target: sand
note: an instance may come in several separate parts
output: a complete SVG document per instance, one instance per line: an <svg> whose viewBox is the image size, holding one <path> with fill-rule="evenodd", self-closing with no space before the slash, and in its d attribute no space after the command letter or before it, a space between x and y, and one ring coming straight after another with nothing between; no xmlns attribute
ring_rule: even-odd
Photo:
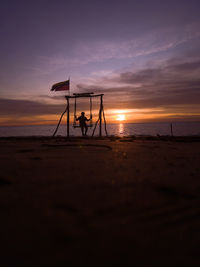
<svg viewBox="0 0 200 267"><path fill-rule="evenodd" d="M200 144L198 140L182 139L136 138L86 139L76 138L67 141L63 138L0 138L0 210L1 214L0 225L1 254L0 261L1 266L200 266L199 244L200 240Z"/></svg>

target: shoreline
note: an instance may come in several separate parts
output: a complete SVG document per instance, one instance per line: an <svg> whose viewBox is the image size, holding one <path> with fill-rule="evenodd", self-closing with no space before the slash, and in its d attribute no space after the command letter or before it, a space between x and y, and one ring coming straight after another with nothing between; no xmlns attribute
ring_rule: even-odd
<svg viewBox="0 0 200 267"><path fill-rule="evenodd" d="M42 136L0 136L0 141L3 140L39 140L37 141L44 140L67 141L88 140L92 141L99 140L105 140L116 141L118 140L123 142L124 141L130 141L130 142L139 140L144 141L162 141L183 142L200 142L200 135L182 136L159 135L155 136L149 135L139 135L135 136L135 135L126 136L120 137L122 136L101 136L103 137L95 136L94 137L88 136L83 137L81 136L72 136L68 137L64 136L59 136L59 135L54 137L50 136L44 136L40 135Z"/></svg>

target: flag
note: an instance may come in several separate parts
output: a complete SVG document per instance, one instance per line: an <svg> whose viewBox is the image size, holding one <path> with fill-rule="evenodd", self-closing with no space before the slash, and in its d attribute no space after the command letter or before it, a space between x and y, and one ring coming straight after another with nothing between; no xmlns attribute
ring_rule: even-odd
<svg viewBox="0 0 200 267"><path fill-rule="evenodd" d="M69 90L70 86L69 88L70 84L70 81L68 80L65 81L57 83L52 86L51 91L62 91Z"/></svg>

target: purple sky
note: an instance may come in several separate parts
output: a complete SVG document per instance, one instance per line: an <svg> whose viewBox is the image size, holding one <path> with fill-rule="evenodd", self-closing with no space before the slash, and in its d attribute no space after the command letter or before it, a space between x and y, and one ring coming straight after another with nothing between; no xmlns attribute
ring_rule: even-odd
<svg viewBox="0 0 200 267"><path fill-rule="evenodd" d="M152 119L185 119L200 120L200 114L199 102L200 92L200 2L196 0L159 1L143 0L138 1L130 0L101 1L35 0L18 1L2 0L0 12L1 30L0 52L0 125L46 122L48 116L54 121L53 115L62 112L64 102L56 94L49 91L52 84L67 79L70 75L72 83L72 92L94 91L100 93L105 92L105 102L108 112L123 109L125 113L130 114L129 119L134 118L142 119L141 113L145 120Z"/></svg>

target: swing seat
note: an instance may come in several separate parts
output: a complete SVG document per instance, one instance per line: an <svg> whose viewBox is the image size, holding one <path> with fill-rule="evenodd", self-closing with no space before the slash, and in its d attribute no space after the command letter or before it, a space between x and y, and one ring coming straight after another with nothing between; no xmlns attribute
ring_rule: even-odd
<svg viewBox="0 0 200 267"><path fill-rule="evenodd" d="M73 125L73 128L80 128L82 126L78 125ZM86 126L89 128L93 127L93 124L90 124Z"/></svg>

